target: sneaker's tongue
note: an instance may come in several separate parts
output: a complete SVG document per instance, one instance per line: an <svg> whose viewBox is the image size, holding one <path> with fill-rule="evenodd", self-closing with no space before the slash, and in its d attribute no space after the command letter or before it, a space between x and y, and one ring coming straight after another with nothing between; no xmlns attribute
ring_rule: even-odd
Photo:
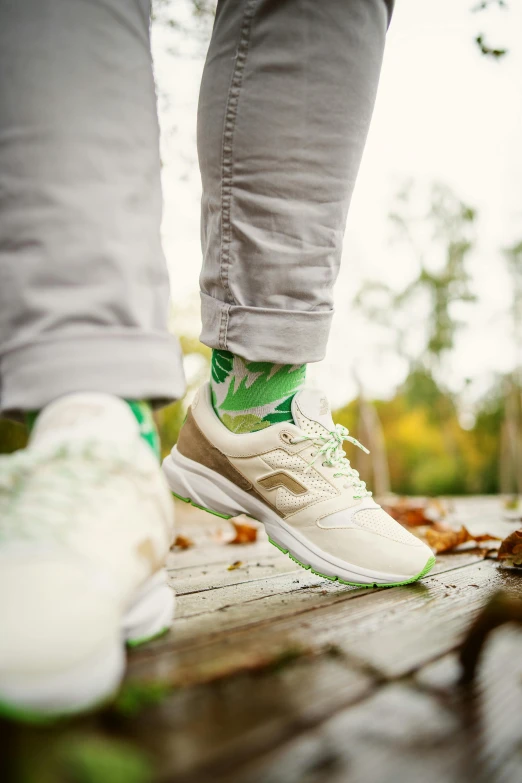
<svg viewBox="0 0 522 783"><path fill-rule="evenodd" d="M311 430L317 429L317 423L330 432L335 429L327 397L321 390L305 387L294 396L291 408L293 417L295 424L309 434L313 434Z"/></svg>
<svg viewBox="0 0 522 783"><path fill-rule="evenodd" d="M139 425L129 407L123 400L110 395L98 393L79 393L65 396L56 400L43 409L38 417L30 439L30 445L38 445L82 439L123 443L133 441L139 433Z"/></svg>

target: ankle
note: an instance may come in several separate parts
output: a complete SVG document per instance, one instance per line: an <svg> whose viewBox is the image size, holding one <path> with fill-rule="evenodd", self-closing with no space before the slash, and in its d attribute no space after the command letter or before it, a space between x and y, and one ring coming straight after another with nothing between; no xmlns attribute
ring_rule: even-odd
<svg viewBox="0 0 522 783"><path fill-rule="evenodd" d="M247 433L263 429L277 423L293 420L291 409L292 399L304 384L306 375L306 365L277 364L269 362L250 362L227 351L212 350L211 381L212 402L215 412L226 427L235 433Z"/></svg>

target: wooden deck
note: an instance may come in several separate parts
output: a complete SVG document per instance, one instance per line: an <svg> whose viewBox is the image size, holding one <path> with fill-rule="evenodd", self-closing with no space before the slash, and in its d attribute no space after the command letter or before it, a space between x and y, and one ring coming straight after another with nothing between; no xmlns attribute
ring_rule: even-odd
<svg viewBox="0 0 522 783"><path fill-rule="evenodd" d="M233 546L224 543L220 531L228 531L228 522L179 504L179 530L194 540L195 547L171 554L168 565L171 582L178 596L176 617L170 634L130 654L126 690L127 704L58 728L32 729L3 724L2 737L8 742L10 758L29 753L45 768L49 743L64 747L84 736L95 742L117 742L144 762L140 777L121 777L128 783L145 780L226 783L446 783L476 781L522 781L522 632L510 625L496 632L487 646L476 688L466 695L456 685L459 673L455 650L466 629L489 595L501 588L522 598L522 575L503 570L476 551L440 556L433 572L422 583L391 589L363 589L341 586L305 572L269 544L263 531L254 545ZM458 500L454 514L474 531L507 534L518 525L503 520L500 499L493 498ZM38 783L56 778L40 776ZM109 776L99 783L113 783ZM99 778L77 777L90 782ZM145 705L157 696L157 704Z"/></svg>

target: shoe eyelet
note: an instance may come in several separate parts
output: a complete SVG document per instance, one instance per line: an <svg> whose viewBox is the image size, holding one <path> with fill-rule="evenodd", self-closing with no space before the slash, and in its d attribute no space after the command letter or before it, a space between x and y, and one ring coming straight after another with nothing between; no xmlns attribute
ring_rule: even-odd
<svg viewBox="0 0 522 783"><path fill-rule="evenodd" d="M283 442L288 444L291 445L293 440L291 435L288 432L284 431L280 433L280 438Z"/></svg>

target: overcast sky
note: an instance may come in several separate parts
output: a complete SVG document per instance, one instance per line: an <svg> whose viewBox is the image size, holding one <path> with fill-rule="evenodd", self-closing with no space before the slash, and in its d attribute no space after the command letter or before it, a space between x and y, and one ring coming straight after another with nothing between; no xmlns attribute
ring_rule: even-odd
<svg viewBox="0 0 522 783"><path fill-rule="evenodd" d="M473 0L398 0L389 32L381 80L371 129L349 217L342 266L336 289L336 312L326 361L312 367L311 378L327 389L335 407L355 396L354 368L370 396L389 396L404 376L406 367L391 351L379 352L380 333L365 327L349 304L363 280L382 280L399 287L415 276L415 263L405 248L391 242L393 233L388 218L394 195L405 180L413 178L423 190L435 181L447 183L462 199L478 209L478 243L469 263L478 304L460 309L466 323L446 372L447 385L459 392L466 377L474 380L469 393L474 398L487 389L495 374L512 368L515 360L506 312L510 301L510 285L499 250L522 237L522 4L513 0L510 10L470 14ZM170 270L173 304L185 312L187 301L197 301L200 260L199 233L200 180L196 160L195 138L197 97L205 47L195 39L155 29L152 41L159 92L165 205L163 229L165 250ZM487 42L509 48L509 54L497 62L481 56L473 40L478 32L485 32ZM421 312L412 314L412 329L424 319ZM199 328L194 317L186 326L191 330Z"/></svg>

